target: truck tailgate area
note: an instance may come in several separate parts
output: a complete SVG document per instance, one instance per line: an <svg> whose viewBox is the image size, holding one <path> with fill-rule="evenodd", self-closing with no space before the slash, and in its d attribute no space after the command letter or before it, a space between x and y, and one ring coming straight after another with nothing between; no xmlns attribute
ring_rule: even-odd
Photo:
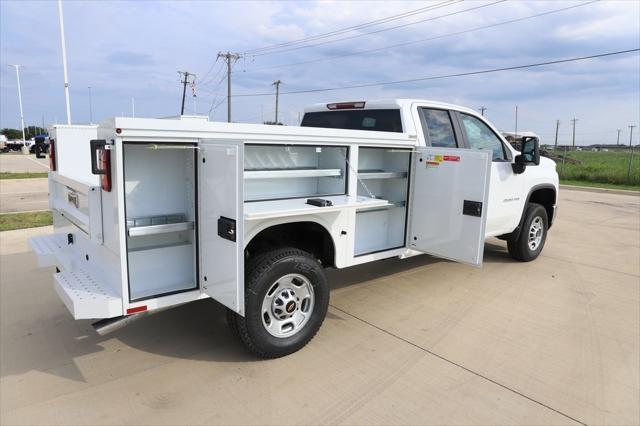
<svg viewBox="0 0 640 426"><path fill-rule="evenodd" d="M80 257L79 253L66 243L66 234L54 234L31 238L28 243L37 256L39 267L54 266L60 267L64 270L54 274L54 285L57 293L75 319L84 319L107 318L122 315L122 300L119 296L110 286L105 284L96 273L92 273L81 266L82 264L76 260Z"/></svg>

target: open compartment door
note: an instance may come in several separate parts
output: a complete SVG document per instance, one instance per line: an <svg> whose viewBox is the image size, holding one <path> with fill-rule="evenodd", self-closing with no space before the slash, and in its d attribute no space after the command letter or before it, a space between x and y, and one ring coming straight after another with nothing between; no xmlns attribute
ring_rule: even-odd
<svg viewBox="0 0 640 426"><path fill-rule="evenodd" d="M199 187L198 191L199 207L199 273L202 290L211 297L239 314L244 315L244 294L243 191L243 143L238 141L201 140L199 147Z"/></svg>
<svg viewBox="0 0 640 426"><path fill-rule="evenodd" d="M439 257L477 266L481 266L483 257L485 226L487 213L491 160L489 151L437 148L419 148L414 157L409 230L409 248Z"/></svg>

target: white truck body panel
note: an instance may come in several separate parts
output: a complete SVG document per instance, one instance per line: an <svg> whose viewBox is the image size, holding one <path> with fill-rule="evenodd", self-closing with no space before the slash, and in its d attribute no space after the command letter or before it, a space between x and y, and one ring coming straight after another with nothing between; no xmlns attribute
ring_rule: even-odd
<svg viewBox="0 0 640 426"><path fill-rule="evenodd" d="M91 173L89 150L89 141L93 139L97 139L97 125L54 125L49 129L50 139L54 140L56 152L57 168L57 172L64 177L86 183L94 186L99 185L99 177Z"/></svg>
<svg viewBox="0 0 640 426"><path fill-rule="evenodd" d="M104 318L169 307L209 296L244 316L244 249L264 231L276 226L311 222L327 232L333 242L334 266L341 268L395 256L403 258L423 253L481 266L484 236L512 231L519 221L521 212L503 211L505 219L501 219L499 200L509 191L518 192L520 211L525 201L523 181L511 180L511 189L492 189L500 175L488 152L427 147L412 115L418 106L431 105L423 101L401 101L405 133L220 123L212 123L201 117L174 119L113 118L96 128L74 129L56 126L56 147L59 170L49 176L55 235L33 239L31 245L43 264L54 264L63 270L56 275L56 288L75 318ZM100 177L91 174L89 140L97 138L106 141L111 157L110 169L111 191L100 190ZM309 187L333 205L325 207L307 205ZM66 150L65 134L75 141L79 131L86 132L80 150ZM88 282L95 283L83 286L89 293L102 294L89 302L86 294L75 290ZM547 163L544 171L540 170L540 182L549 183ZM269 196L254 198L261 191L271 191ZM427 167L427 160L439 165ZM511 163L500 164L506 171ZM446 155L458 160L444 161ZM227 233L233 227L233 238Z"/></svg>

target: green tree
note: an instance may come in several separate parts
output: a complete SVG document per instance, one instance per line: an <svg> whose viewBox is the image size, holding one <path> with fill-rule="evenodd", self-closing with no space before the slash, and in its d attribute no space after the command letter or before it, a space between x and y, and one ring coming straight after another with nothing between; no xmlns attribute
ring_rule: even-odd
<svg viewBox="0 0 640 426"><path fill-rule="evenodd" d="M3 128L0 132L1 134L6 136L8 140L11 140L22 139L22 132L18 129Z"/></svg>

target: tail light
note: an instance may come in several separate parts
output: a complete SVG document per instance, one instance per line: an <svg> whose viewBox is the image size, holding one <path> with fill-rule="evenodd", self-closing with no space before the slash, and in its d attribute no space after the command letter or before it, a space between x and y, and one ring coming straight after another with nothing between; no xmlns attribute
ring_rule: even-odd
<svg viewBox="0 0 640 426"><path fill-rule="evenodd" d="M92 173L96 175L100 175L101 185L102 190L110 193L112 185L111 178L111 169L110 158L111 160L109 146L105 140L90 140L91 160L91 165Z"/></svg>
<svg viewBox="0 0 640 426"><path fill-rule="evenodd" d="M54 139L50 139L49 144L49 162L50 170L52 171L56 171L57 169L56 155L55 146L55 141Z"/></svg>

